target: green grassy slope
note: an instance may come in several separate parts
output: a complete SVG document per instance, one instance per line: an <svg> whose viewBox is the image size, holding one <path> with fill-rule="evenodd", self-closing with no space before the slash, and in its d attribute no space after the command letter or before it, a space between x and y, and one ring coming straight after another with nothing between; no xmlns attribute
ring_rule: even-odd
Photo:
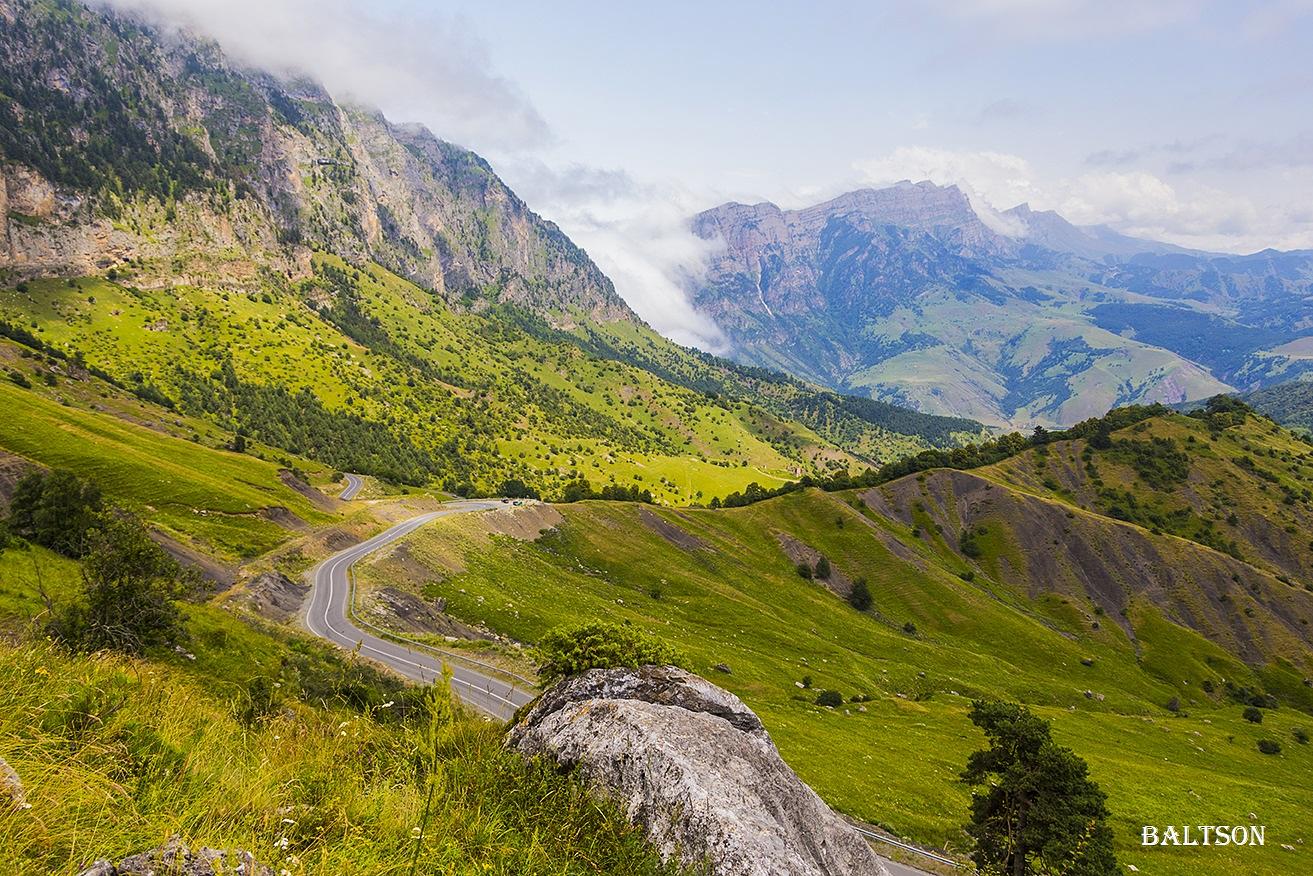
<svg viewBox="0 0 1313 876"><path fill-rule="evenodd" d="M0 450L39 466L70 469L100 485L108 502L142 514L154 527L207 556L226 561L251 557L269 550L303 529L337 519L328 502L315 503L288 485L280 475L289 465L304 466L315 480L326 480L329 474L306 461L277 454L279 462L219 449L206 442L215 440L219 434L199 435L205 424L190 423L155 406L133 399L94 378L63 379L54 387L46 387L40 376L49 372L47 363L17 357L15 345L0 344L0 354L34 386L22 389L10 380L0 381L0 405L7 413L0 421Z"/></svg>
<svg viewBox="0 0 1313 876"><path fill-rule="evenodd" d="M0 550L0 755L21 777L30 809L0 808L0 870L9 873L77 873L102 856L113 860L158 846L177 833L192 847L244 848L280 873L405 873L418 853L418 872L563 874L664 872L640 836L619 814L558 773L504 750L498 728L453 710L447 702L427 708L422 697L323 646L253 625L211 604L187 605L190 658L172 653L148 660L73 656L31 634L26 645L12 642L41 620L35 568L46 592L58 603L70 598L78 583L77 564L32 546ZM428 806L430 815L417 853L414 831Z"/></svg>
<svg viewBox="0 0 1313 876"><path fill-rule="evenodd" d="M556 331L536 317L504 309L480 315L454 311L438 297L375 266L356 269L331 256L320 255L314 276L294 285L271 275L253 292L176 285L148 265L136 276L32 281L0 294L0 317L65 352L77 351L128 387L160 391L184 410L335 465L417 480L433 479L452 489L495 492L502 479L516 476L549 491L580 473L599 486L610 481L648 489L663 502L686 503L737 490L754 480L769 485L800 474L863 466L946 440L970 422L920 417L906 412L846 410L835 397L786 381L770 383L700 359L637 327L594 330ZM897 426L925 433L930 439L891 431ZM753 401L758 384L771 390Z"/></svg>
<svg viewBox="0 0 1313 876"><path fill-rule="evenodd" d="M640 624L691 653L695 668L739 694L762 716L785 757L833 806L923 841L961 850L968 792L956 781L967 754L981 743L965 715L971 697L992 696L1026 701L1054 722L1056 736L1090 761L1094 776L1108 792L1123 860L1156 873L1291 873L1281 842L1306 841L1313 750L1293 741L1293 728L1313 726L1313 693L1300 682L1313 667L1303 620L1313 619L1313 603L1271 574L1195 542L1107 518L1003 482L1001 473L926 472L862 494L807 491L733 510L650 510L618 503L585 503L561 508L565 520L534 542L490 534L496 528L474 518L444 519L410 537L404 559L381 558L360 574L364 585L401 582L446 602L450 613L530 642L555 625L590 616ZM1269 847L1258 851L1141 851L1135 837L1140 824L1241 820L1258 810L1269 829ZM1179 574L1172 587L1138 589L1135 574L1122 575L1115 591L1083 590L1082 578L1044 580L1038 558L1084 540L1098 542L1111 557L1126 556L1142 576ZM1185 625L1190 592L1218 579L1229 584L1232 570L1246 573L1226 612L1199 633ZM1228 684L1276 692L1283 704L1256 726L1241 719L1241 706L1225 695ZM978 558L962 555L958 532L945 525L950 510L984 521ZM858 614L839 595L857 575L868 579L874 609ZM831 586L799 577L795 564L823 553L835 570ZM829 711L811 703L821 687L873 699ZM1058 522L1048 542L1034 543L1021 523L1050 514ZM981 495L951 491L947 475L978 483ZM1265 757L1255 747L1261 737L1281 741L1283 754ZM712 670L723 661L733 674ZM796 686L810 675L812 690ZM1165 708L1175 698L1180 715Z"/></svg>
<svg viewBox="0 0 1313 876"><path fill-rule="evenodd" d="M1114 434L1112 447L1097 449L1082 441L1052 443L1042 453L1032 450L976 473L984 477L1217 549L1273 574L1286 577L1298 588L1313 581L1313 446L1261 416L1248 416L1243 423L1217 428L1211 420L1173 415L1154 418Z"/></svg>

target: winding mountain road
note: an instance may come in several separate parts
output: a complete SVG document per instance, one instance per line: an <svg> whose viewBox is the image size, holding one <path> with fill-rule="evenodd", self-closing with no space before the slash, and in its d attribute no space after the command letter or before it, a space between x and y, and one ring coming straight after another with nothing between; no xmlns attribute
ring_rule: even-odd
<svg viewBox="0 0 1313 876"><path fill-rule="evenodd" d="M347 482L345 487L340 494L339 499L348 501L353 500L363 486L363 482L360 476L348 473L344 475Z"/></svg>
<svg viewBox="0 0 1313 876"><path fill-rule="evenodd" d="M361 543L331 556L315 567L312 573L312 590L304 618L308 631L349 651L359 648L361 654L386 665L408 678L425 684L442 679L442 661L435 656L377 636L361 629L349 619L352 591L349 569L368 554L404 537L432 520L448 515L481 511L500 507L500 502L469 500L450 503L441 510L424 514L399 523ZM466 667L451 663L452 687L458 697L468 705L498 720L509 720L516 710L534 697L536 692ZM881 857L881 862L891 876L926 876L925 872ZM354 479L342 496L359 489L360 479L348 474L348 479ZM858 829L868 836L886 842L890 841L874 832ZM914 847L895 843L916 853L927 854Z"/></svg>
<svg viewBox="0 0 1313 876"><path fill-rule="evenodd" d="M316 566L312 573L312 589L304 617L306 628L312 633L350 651L357 649L364 656L384 664L408 678L425 684L441 679L443 661L429 653L377 636L358 627L349 617L352 595L350 572L352 565L369 554L407 535L432 520L453 514L486 510L499 507L499 503L487 501L463 501L449 504L442 509L406 520L359 544L333 555ZM463 666L450 662L453 691L466 704L496 719L508 720L519 707L532 699L537 692Z"/></svg>

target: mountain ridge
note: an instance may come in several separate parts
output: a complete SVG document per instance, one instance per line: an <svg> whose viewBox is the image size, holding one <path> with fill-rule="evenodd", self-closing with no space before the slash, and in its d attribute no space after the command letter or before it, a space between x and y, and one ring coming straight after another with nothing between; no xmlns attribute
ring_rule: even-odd
<svg viewBox="0 0 1313 876"><path fill-rule="evenodd" d="M176 217L178 209L196 214L194 224L221 229L217 244L256 244L272 265L303 277L310 249L324 248L355 260L370 259L436 292L452 305L520 304L564 316L573 309L599 320L638 320L599 268L554 225L530 211L481 158L413 124L392 124L377 111L339 103L312 81L283 79L230 62L215 44L165 33L126 14L84 8L77 3L6 0L0 11L11 23L0 49L5 71L0 87L10 98L0 109L6 115L0 154L23 167L6 169L7 208L29 219L7 228L4 267L21 277L67 273L74 267L108 269L146 255L187 260L185 245L150 245L149 236L163 225L142 201L154 196ZM20 117L47 119L41 127L19 125Z"/></svg>
<svg viewBox="0 0 1313 876"><path fill-rule="evenodd" d="M1309 360L1283 352L1282 346L1311 333L1302 316L1305 296L1313 294L1313 254L1264 251L1244 256L1204 253L1132 238L1101 226L1077 227L1055 213L1018 205L1000 216L1027 225L1029 236L1010 237L989 227L961 189L924 182L853 192L801 210L730 203L701 212L689 221L694 235L723 244L710 255L704 276L689 285L691 302L721 327L737 360L779 368L842 392L870 395L928 412L959 414L1005 428L1068 425L1121 404L1180 401L1279 382L1309 369Z"/></svg>
<svg viewBox="0 0 1313 876"><path fill-rule="evenodd" d="M391 123L380 112L336 101L314 82L280 78L230 62L216 44L142 23L129 15L65 0L0 0L6 27L0 37L0 174L0 318L9 336L84 363L125 387L254 438L352 470L414 484L432 480L455 492L494 493L508 482L544 495L584 482L685 503L763 483L878 464L896 455L980 433L978 423L856 403L791 377L761 374L686 350L656 335L619 297L609 279L558 227L535 214L479 156L416 125Z"/></svg>

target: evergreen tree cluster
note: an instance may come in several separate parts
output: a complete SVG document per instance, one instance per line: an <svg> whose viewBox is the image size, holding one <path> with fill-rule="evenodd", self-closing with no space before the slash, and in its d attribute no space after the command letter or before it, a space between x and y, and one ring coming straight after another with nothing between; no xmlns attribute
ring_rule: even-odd
<svg viewBox="0 0 1313 876"><path fill-rule="evenodd" d="M930 449L883 466L877 470L869 468L855 475L842 471L828 477L817 478L809 475L773 488L765 488L753 481L742 490L711 501L711 507L739 507L812 487L831 492L875 486L912 474L936 468L971 469L997 463L1033 447L1042 447L1054 441L1107 436L1114 431L1169 412L1165 406L1154 404L1145 406L1137 405L1114 409L1102 417L1086 420L1066 430L1052 432L1039 426L1029 437L1013 432L989 441L948 449Z"/></svg>
<svg viewBox="0 0 1313 876"><path fill-rule="evenodd" d="M260 384L239 380L230 362L224 362L208 380L188 372L179 372L180 398L186 410L206 414L224 427L295 454L317 459L342 471L354 471L379 477L393 482L417 485L436 479L468 479L470 473L459 457L439 458L381 424L356 415L328 410L309 390L290 391L286 387Z"/></svg>

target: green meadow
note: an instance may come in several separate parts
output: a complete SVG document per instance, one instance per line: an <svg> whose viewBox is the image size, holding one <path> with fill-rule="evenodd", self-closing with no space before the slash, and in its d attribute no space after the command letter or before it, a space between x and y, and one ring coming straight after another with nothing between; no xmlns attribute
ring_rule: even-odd
<svg viewBox="0 0 1313 876"><path fill-rule="evenodd" d="M0 404L9 414L0 419L0 449L47 467L70 469L100 485L108 502L144 515L155 527L206 554L225 560L254 557L285 541L296 528L325 523L334 518L280 481L278 463L208 447L186 439L170 436L130 421L61 404L8 382L0 382Z"/></svg>
<svg viewBox="0 0 1313 876"><path fill-rule="evenodd" d="M657 376L661 371L688 382L705 380L708 367L639 326L611 327L586 339L515 314L484 315L454 311L434 295L374 265L358 268L323 253L315 258L316 276L296 284L270 278L255 291L219 290L182 284L161 288L133 286L133 277L34 280L0 294L0 316L62 351L82 351L88 364L103 369L124 385L146 385L228 429L251 413L228 406L200 412L208 388L228 380L251 386L310 391L329 416L360 417L433 458L426 475L449 486L495 493L503 478L518 477L550 490L580 475L602 484L639 485L667 504L688 504L739 490L753 480L770 486L808 471L857 466L928 446L922 439L855 420L841 424L825 421L834 434L824 435L753 403L708 394ZM767 387L785 405L801 391L791 385Z"/></svg>
<svg viewBox="0 0 1313 876"><path fill-rule="evenodd" d="M1136 599L1128 610L1135 643L1112 622L1091 628L1088 608L1061 594L1034 600L933 540L914 537L909 527L855 506L852 493L827 494L812 490L734 510L660 510L597 501L561 507L565 520L533 542L492 534L476 517L444 518L409 537L407 554L432 570L422 577L382 557L359 573L363 583L404 580L430 597L443 597L451 613L526 641L585 616L636 624L670 641L690 655L694 669L738 694L760 714L786 759L833 807L921 842L962 853L969 790L956 779L968 754L984 742L965 717L972 697L993 697L1024 701L1053 722L1056 737L1089 761L1093 775L1109 795L1122 860L1151 873L1289 873L1305 851L1313 750L1294 741L1293 729L1313 725L1313 716L1287 706L1266 712L1261 726L1243 721L1240 707L1189 683L1197 666L1235 683L1261 687L1259 674L1192 631L1164 620L1155 605ZM1250 811L1269 827L1269 847L1257 850L1140 850L1137 845L1140 824L1248 822ZM785 534L828 557L837 580L865 577L874 598L873 609L861 614L819 581L803 579L781 545ZM819 690L838 690L848 702L837 710L813 704ZM1268 738L1282 742L1279 756L1259 754L1256 742Z"/></svg>

